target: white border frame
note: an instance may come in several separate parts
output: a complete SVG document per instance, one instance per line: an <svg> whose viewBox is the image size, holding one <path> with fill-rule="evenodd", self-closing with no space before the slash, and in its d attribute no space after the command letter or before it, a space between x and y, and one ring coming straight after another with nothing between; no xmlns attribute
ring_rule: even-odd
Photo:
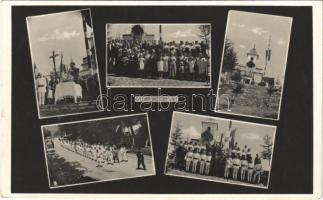
<svg viewBox="0 0 323 200"><path fill-rule="evenodd" d="M32 67L33 68L34 59L33 54L31 42L28 18L37 18L50 15L59 15L67 13L75 12L79 11L82 15L81 11L83 11L88 10L90 17L92 28L94 33L94 25L93 25L91 9L90 8L86 8L84 9L75 10L59 12L46 14L31 16L26 17L26 23L28 38L29 47L30 51ZM78 113L74 113L62 114L45 116L41 116L40 108L39 107L37 91L34 71L32 68L33 74L34 85L35 91L36 103L38 115L39 119L51 118L56 117L68 116L73 115L83 114L90 113L98 112L102 112L104 110L98 110L83 112ZM98 64L97 57L97 53L95 40L95 36L93 35L94 46L95 52L95 60L97 67L97 74L99 85L99 89L101 101L102 103L102 90L100 80L99 70L100 68ZM96 102L98 98L97 96L96 100Z"/></svg>
<svg viewBox="0 0 323 200"><path fill-rule="evenodd" d="M106 83L106 87L109 88L176 88L195 89L211 89L212 87L212 24L207 22L201 23L158 23L160 24L154 23L145 23L147 22L139 23L117 23L113 22L115 23L105 23L105 25L109 24L116 25L137 25L135 24L143 25L209 25L210 27L210 57L209 59L210 63L210 67L209 78L210 76L209 82L202 82L209 85L203 86L190 86L192 87L186 86L143 86L145 85L139 86L111 86L107 85L108 81L108 72L107 53L107 37L106 37L105 46L105 57L106 63L105 67L106 71L105 70ZM105 26L105 37L107 32L107 26Z"/></svg>
<svg viewBox="0 0 323 200"><path fill-rule="evenodd" d="M54 198L63 199L108 199L106 198L128 200L128 199L139 200L164 200L166 195L160 194L85 194L43 193L11 193L11 104L12 100L11 93L11 82L12 78L11 63L12 50L11 41L12 38L11 33L11 8L14 6L22 6L39 5L48 6L52 5L63 6L113 6L117 5L124 6L138 6L149 5L156 6L160 5L173 6L183 6L183 1L111 1L107 2L101 1L33 1L26 2L20 1L2 1L0 7L0 19L3 29L0 33L0 40L2 45L0 45L2 59L0 59L1 66L7 67L0 67L0 92L3 97L0 106L0 124L3 130L0 139L0 155L2 159L0 165L0 196L5 198L44 199L52 200ZM292 5L290 1L252 1L186 1L184 5L195 6L270 6L311 6L313 14L313 50L313 82L313 141L313 192L308 194L202 194L168 194L167 198L171 200L178 199L182 199L199 200L203 199L214 200L214 198L221 200L238 200L242 199L257 200L273 200L285 198L290 198L294 200L311 200L321 198L322 187L322 173L321 169L322 165L322 111L322 52L322 1L294 1Z"/></svg>
<svg viewBox="0 0 323 200"><path fill-rule="evenodd" d="M226 118L210 116L206 115L195 114L183 112L174 111L172 116L170 133L169 134L169 138L168 142L167 153L165 162L164 173L165 175L179 177L192 179L208 181L213 182L230 184L234 185L238 185L248 187L252 187L264 189L268 189L270 184L270 179L272 163L273 158L274 154L275 139L277 131L277 126L273 125L269 125L257 123L243 121L230 119ZM267 186L262 186L246 184L231 182L224 181L218 180L210 180L212 179L194 177L194 176L193 172L191 176L177 175L171 174L166 172L167 163L170 143L171 137L171 135L173 131L173 125L174 115L177 115L188 115L195 116L201 118L206 118L210 119L210 118L221 121L219 123L222 121L230 121L243 124L250 124L258 126L269 127L275 128L274 129L274 135L272 139L273 140L272 155L271 154L269 173L267 182ZM213 176L216 177L218 176Z"/></svg>
<svg viewBox="0 0 323 200"><path fill-rule="evenodd" d="M134 114L126 115L111 117L102 118L86 120L77 121L61 123L46 125L42 125L41 128L43 145L45 158L46 167L48 180L49 186L50 189L66 187L72 186L83 185L87 184L105 182L119 180L136 178L156 175L155 163L153 149L151 137L150 126L149 124L148 113L137 113L139 114ZM133 116L137 116L139 115L144 115L146 119L147 123L147 126L149 135L150 147L152 155L152 161L153 173L151 174L142 175L138 176L136 175L128 177L116 178L105 180L92 181L86 182L69 184L56 186L51 186L50 181L50 177L48 167L47 157L44 134L43 132L45 127L55 126L59 126L67 124L75 124L85 122L96 121L100 121L112 119L129 117Z"/></svg>
<svg viewBox="0 0 323 200"><path fill-rule="evenodd" d="M217 95L215 106L215 112L220 113L233 115L250 117L263 119L274 120L278 121L280 117L281 102L282 102L284 87L286 79L286 71L288 58L290 41L290 37L292 33L293 19L292 17L283 16L267 14L255 12L251 12L235 10L230 10L228 11L227 20L224 41L222 53L221 63L217 88ZM288 37L287 51L285 56L284 73L284 79L282 84L282 88L280 96L277 118L261 117L256 115L252 115L242 114L226 111L219 111L218 108L219 92L218 92L221 88L220 87L220 78L221 78L223 62L224 54L226 39L227 39L228 25L230 21L230 13L232 12L240 12L254 14L270 16L274 16L284 18L289 18L290 20L289 36Z"/></svg>

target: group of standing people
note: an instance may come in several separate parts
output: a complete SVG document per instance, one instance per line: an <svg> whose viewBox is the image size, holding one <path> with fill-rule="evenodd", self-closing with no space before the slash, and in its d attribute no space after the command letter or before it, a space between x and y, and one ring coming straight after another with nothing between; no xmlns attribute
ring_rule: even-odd
<svg viewBox="0 0 323 200"><path fill-rule="evenodd" d="M200 142L184 142L180 141L176 147L174 152L169 158L168 162L168 166L179 170L202 175L207 175L211 176L222 177L226 179L231 179L256 184L260 184L263 170L262 166L261 159L257 153L253 161L251 150L246 144L241 151L237 141L234 145L228 152L224 150L221 146L217 145L211 145L213 146L205 145Z"/></svg>
<svg viewBox="0 0 323 200"><path fill-rule="evenodd" d="M80 85L82 89L82 94L83 100L92 99L96 99L99 93L99 88L98 90L99 84L98 79L96 74L92 76L85 79L80 78L79 73L79 68L77 68L75 62L72 61L69 68L67 72L60 73L56 72L50 72L50 75L46 76L41 74L42 73L37 73L35 78L38 101L39 106L58 103L55 95L56 91L56 87L59 83L64 82L73 82ZM66 99L64 102L68 102Z"/></svg>
<svg viewBox="0 0 323 200"><path fill-rule="evenodd" d="M158 44L155 42L134 42L130 43L123 40L112 40L107 42L107 49L108 69L109 73L113 72L118 76L149 78L165 78L181 80L198 81L208 81L208 78L210 70L210 65L209 48L207 44L203 42L186 42L180 41L179 43L173 42L166 43L160 42Z"/></svg>
<svg viewBox="0 0 323 200"><path fill-rule="evenodd" d="M261 160L261 159L257 153L256 156L253 161L252 155L251 153L251 149L247 147L247 145L246 144L242 150L241 151L239 147L238 146L237 142L236 142L230 153L226 153L226 158L224 174L224 178L229 179L231 176L233 180L235 180L246 181L250 183L260 184L261 180L261 176L263 171ZM240 178L238 179L239 174Z"/></svg>

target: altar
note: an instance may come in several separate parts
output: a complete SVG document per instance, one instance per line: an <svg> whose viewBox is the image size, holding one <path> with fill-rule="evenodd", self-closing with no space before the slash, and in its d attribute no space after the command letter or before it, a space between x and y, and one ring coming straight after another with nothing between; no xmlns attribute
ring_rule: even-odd
<svg viewBox="0 0 323 200"><path fill-rule="evenodd" d="M75 83L76 82L70 81L68 82L62 82L56 85L55 96L55 103L57 103L57 101L62 100L67 97L73 97L74 99L74 103L77 103L77 99L80 98L82 98L82 89L80 85Z"/></svg>

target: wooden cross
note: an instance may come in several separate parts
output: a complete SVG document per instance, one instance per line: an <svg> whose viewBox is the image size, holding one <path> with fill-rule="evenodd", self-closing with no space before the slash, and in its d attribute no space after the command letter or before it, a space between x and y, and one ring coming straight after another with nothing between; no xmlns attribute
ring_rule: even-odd
<svg viewBox="0 0 323 200"><path fill-rule="evenodd" d="M55 54L55 51L52 51L52 55L48 57L53 60L54 68L54 73L56 76L56 66L55 59L58 55L59 57L59 54Z"/></svg>

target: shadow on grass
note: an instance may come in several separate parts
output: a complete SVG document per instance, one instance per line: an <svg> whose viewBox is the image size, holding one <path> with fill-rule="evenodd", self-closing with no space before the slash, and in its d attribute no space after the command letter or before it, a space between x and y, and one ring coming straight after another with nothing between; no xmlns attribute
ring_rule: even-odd
<svg viewBox="0 0 323 200"><path fill-rule="evenodd" d="M53 154L55 155L49 155L47 156L48 162L48 166L50 182L50 186L52 187L66 185L82 183L95 181L97 180L90 177L84 176L86 169L81 166L80 163L76 162L67 162L64 158L57 156L59 155Z"/></svg>

